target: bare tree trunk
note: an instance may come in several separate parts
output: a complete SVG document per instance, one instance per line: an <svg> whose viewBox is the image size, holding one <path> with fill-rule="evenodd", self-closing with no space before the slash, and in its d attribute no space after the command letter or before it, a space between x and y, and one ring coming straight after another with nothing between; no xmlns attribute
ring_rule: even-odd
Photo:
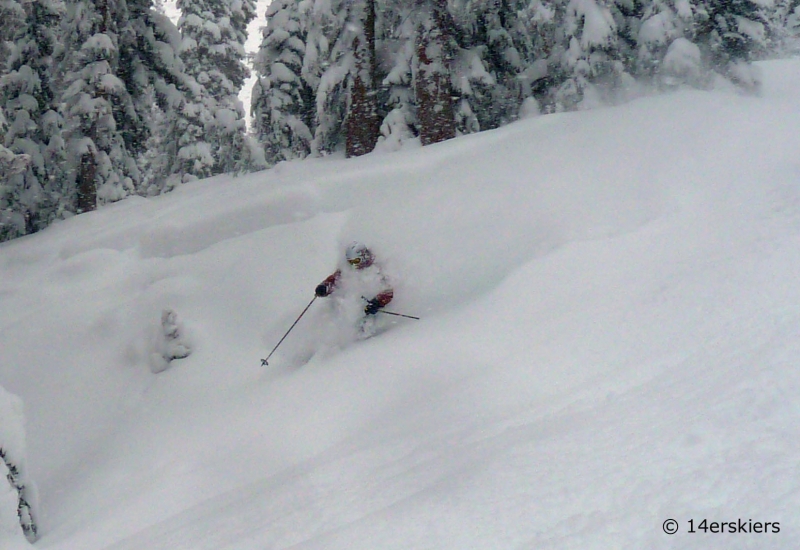
<svg viewBox="0 0 800 550"><path fill-rule="evenodd" d="M77 198L76 209L78 213L81 213L95 210L97 203L97 188L95 179L96 175L96 160L93 151L86 151L81 157L77 181Z"/></svg>
<svg viewBox="0 0 800 550"><path fill-rule="evenodd" d="M363 18L363 33L356 37L353 45L356 64L356 72L351 85L351 99L347 122L346 135L346 157L353 157L367 154L373 150L378 140L380 133L380 120L377 107L376 61L375 46L375 25L376 21L375 0L366 0Z"/></svg>
<svg viewBox="0 0 800 550"><path fill-rule="evenodd" d="M109 23L110 16L108 6L108 0L95 0L95 6L97 10L101 17L98 30L102 33L106 33L108 31Z"/></svg>
<svg viewBox="0 0 800 550"><path fill-rule="evenodd" d="M89 133L92 143L88 150L81 155L76 180L76 187L77 195L75 207L78 214L95 210L97 209L97 186L96 179L97 165L95 144L97 131L96 122L94 122ZM108 5L108 0L95 0L95 6L100 16L100 20L98 24L98 31L104 33L108 31L110 15ZM103 91L99 90L97 95L101 97L105 95Z"/></svg>
<svg viewBox="0 0 800 550"><path fill-rule="evenodd" d="M446 140L455 137L455 118L449 78L446 30L443 26L444 20L441 10L446 8L440 0L435 0L437 4L427 25L421 27L418 36L417 50L418 64L418 72L416 76L416 93L418 109L418 119L421 144L426 145Z"/></svg>

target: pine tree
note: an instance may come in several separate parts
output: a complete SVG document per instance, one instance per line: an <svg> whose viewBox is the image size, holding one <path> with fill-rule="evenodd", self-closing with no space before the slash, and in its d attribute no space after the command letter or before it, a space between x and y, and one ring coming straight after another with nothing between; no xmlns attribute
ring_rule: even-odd
<svg viewBox="0 0 800 550"><path fill-rule="evenodd" d="M462 115L457 117L469 123L459 125L461 132L495 128L515 120L519 115L523 102L534 95L533 83L547 74L546 49L550 47L547 24L553 16L541 3L524 0L495 0L491 1L467 0L453 13L460 31L456 35L459 45L451 79L460 98L460 111L472 113L472 120Z"/></svg>
<svg viewBox="0 0 800 550"><path fill-rule="evenodd" d="M373 150L379 138L381 121L378 111L378 105L376 43L376 11L375 0L361 0L354 11L352 25L355 30L353 41L354 66L350 81L350 102L347 117L346 140L346 153L348 157L364 155Z"/></svg>
<svg viewBox="0 0 800 550"><path fill-rule="evenodd" d="M129 149L141 160L157 128L162 126L163 118L169 118L174 115L178 105L190 94L199 92L199 86L188 74L179 54L182 38L176 26L164 15L158 11L152 0L127 0L131 15L131 30L124 44L123 55L126 62L120 76L131 94L136 113L131 122L132 129L131 133L132 139L127 141ZM157 136L156 143L161 140Z"/></svg>
<svg viewBox="0 0 800 550"><path fill-rule="evenodd" d="M135 40L130 41L131 72L126 73L136 78L127 84L129 89L135 90L134 104L143 128L135 144L137 159L142 169L142 182L138 190L139 194L152 195L168 191L183 180L182 160L179 156L180 147L192 136L187 120L192 111L186 107L194 103L194 98L202 96L203 89L187 72L180 55L183 39L177 27L148 0L135 0L138 16L133 22ZM202 129L195 134L203 135Z"/></svg>
<svg viewBox="0 0 800 550"><path fill-rule="evenodd" d="M698 35L711 59L712 67L737 83L749 77L741 72L744 65L759 58L766 51L766 21L757 4L748 0L704 0L699 3L700 9L705 12L698 25Z"/></svg>
<svg viewBox="0 0 800 550"><path fill-rule="evenodd" d="M19 187L7 184L11 177L27 170L31 160L28 155L17 155L0 143L0 242L14 238L25 234L26 223L25 212L21 207L21 202L18 193ZM8 129L7 120L0 108L0 133L5 134Z"/></svg>
<svg viewBox="0 0 800 550"><path fill-rule="evenodd" d="M637 77L652 77L659 73L669 47L677 39L689 35L694 15L690 2L674 2L670 0L651 0L643 8L638 31L635 37L637 48Z"/></svg>
<svg viewBox="0 0 800 550"><path fill-rule="evenodd" d="M259 138L272 162L341 150L351 157L371 150L379 131L378 146L395 149L404 141L418 137L423 144L503 125L532 113L590 108L638 91L634 78L669 86L681 83L704 85L710 66L743 85L753 84L746 64L767 49L775 24L767 28L763 8L743 9L744 0L415 0L374 3L369 0L277 0L271 6L258 63L259 80L254 91L253 109Z"/></svg>
<svg viewBox="0 0 800 550"><path fill-rule="evenodd" d="M68 39L60 63L61 83L66 90L62 96L73 175L76 212L90 210L103 203L118 200L132 193L153 194L162 191L177 153L169 149L175 142L164 138L171 127L168 122L173 120L186 95L200 89L186 73L177 52L181 39L176 27L167 17L157 11L152 0L100 0L90 3L72 0L69 4L67 21L63 29ZM153 146L164 147L157 152Z"/></svg>
<svg viewBox="0 0 800 550"><path fill-rule="evenodd" d="M450 83L449 65L452 58L452 26L445 0L432 0L420 23L417 41L417 69L415 77L416 89L416 99L418 107L418 121L421 144L426 145L442 141L455 137L456 125Z"/></svg>
<svg viewBox="0 0 800 550"><path fill-rule="evenodd" d="M15 37L19 31L25 24L26 14L19 0L0 0L0 77L7 72L8 59Z"/></svg>
<svg viewBox="0 0 800 550"><path fill-rule="evenodd" d="M559 41L563 35L559 28L561 22L559 18L564 12L557 7L561 2L537 0L517 5L516 17L512 17L512 25L515 46L522 60L520 70L516 78L520 87L522 101L519 107L519 116L526 116L554 109L551 91L560 85L563 74L560 69L562 57L567 48Z"/></svg>
<svg viewBox="0 0 800 550"><path fill-rule="evenodd" d="M266 15L267 25L262 29L263 37L254 65L257 76L252 95L252 112L255 137L264 147L267 162L274 164L281 161L307 157L311 152L311 143L315 126L315 110L314 91L302 73L306 52L307 28L306 13L300 10L305 3L294 0L275 0L270 3Z"/></svg>
<svg viewBox="0 0 800 550"><path fill-rule="evenodd" d="M619 60L617 27L613 14L613 5L604 0L568 0L563 15L563 44L565 48L559 68L564 80L559 86L554 95L556 110L566 110L591 107L601 103L604 92L614 88L619 82L625 67Z"/></svg>
<svg viewBox="0 0 800 550"><path fill-rule="evenodd" d="M62 215L69 206L70 197L65 185L65 154L62 132L63 121L57 110L57 98L52 82L53 54L58 43L57 25L63 13L63 5L53 0L41 0L25 3L26 19L15 35L9 54L7 73L0 80L0 93L9 126L5 134L5 144L13 153L26 155L30 160L27 170L6 176L7 191L5 208L20 215L25 224L6 227L6 237L38 231Z"/></svg>
<svg viewBox="0 0 800 550"><path fill-rule="evenodd" d="M352 47L355 34L352 28L352 11L353 3L349 0L332 0L328 2L315 2L312 9L307 12L308 26L307 49L303 70L303 77L315 91L316 108L314 136L311 145L312 155L325 155L341 149L345 147L344 123L348 112L349 92L349 85L355 69L355 59Z"/></svg>
<svg viewBox="0 0 800 550"><path fill-rule="evenodd" d="M390 64L385 68L385 74L380 74L379 102L386 114L383 119L380 128L379 146L384 149L393 150L401 147L404 142L415 138L418 134L416 119L416 96L413 77L416 57L418 24L415 7L412 2L394 2L391 9L381 9L381 19L379 28L383 30L376 44L379 58L390 60Z"/></svg>
<svg viewBox="0 0 800 550"><path fill-rule="evenodd" d="M229 11L232 35L228 43L228 54L221 70L234 85L234 92L226 97L216 115L216 128L222 145L218 150L218 169L222 172L242 172L248 170L251 159L246 137L247 127L245 120L246 114L238 95L250 73L246 60L245 43L247 39L247 26L255 18L256 12L255 0L238 0L234 2L224 2Z"/></svg>
<svg viewBox="0 0 800 550"><path fill-rule="evenodd" d="M178 0L178 6L182 13L178 26L184 39L181 55L189 73L203 89L194 99L183 107L187 127L186 140L178 154L186 174L197 177L242 170L245 163L245 113L237 95L249 73L245 60L246 25L255 17L255 0L240 0L233 2L222 0Z"/></svg>
<svg viewBox="0 0 800 550"><path fill-rule="evenodd" d="M758 85L757 79L751 70L750 63L763 55L768 50L767 37L767 22L758 5L750 0L698 0L697 15L695 19L696 31L695 41L710 61L710 67L735 83L747 89L755 89Z"/></svg>
<svg viewBox="0 0 800 550"><path fill-rule="evenodd" d="M685 0L652 0L644 6L637 36L638 51L635 74L637 78L653 81L660 87L671 87L684 84L699 87L705 87L709 80L699 47L695 43L695 24L697 6Z"/></svg>
<svg viewBox="0 0 800 550"><path fill-rule="evenodd" d="M760 8L768 25L768 34L771 50L779 55L791 54L793 49L796 49L796 42L800 33L800 0L777 0L774 6Z"/></svg>
<svg viewBox="0 0 800 550"><path fill-rule="evenodd" d="M393 141L392 135L405 136L418 132L424 143L431 142L422 126L447 128L452 117L455 121L455 131L448 135L471 133L503 125L517 118L525 101L528 110L535 104L533 83L547 74L546 62L540 60L542 47L540 36L552 15L537 2L522 0L467 0L459 3L429 2L422 5L412 2L386 25L394 26L388 35L394 43L387 49L394 54L395 61L383 83L389 87L388 101L390 110L382 125L383 141ZM408 91L409 80L413 80L413 90ZM431 123L431 116L444 118ZM430 96L432 90L436 90L437 99Z"/></svg>
<svg viewBox="0 0 800 550"><path fill-rule="evenodd" d="M71 2L68 7L64 34L67 38L61 63L62 81L65 88L61 100L65 122L65 135L74 178L74 210L78 213L93 210L100 204L121 199L134 192L139 175L135 157L125 146L134 139L133 123L137 117L133 99L118 74L121 68L120 35L131 33L129 14L124 0L99 0L95 2Z"/></svg>

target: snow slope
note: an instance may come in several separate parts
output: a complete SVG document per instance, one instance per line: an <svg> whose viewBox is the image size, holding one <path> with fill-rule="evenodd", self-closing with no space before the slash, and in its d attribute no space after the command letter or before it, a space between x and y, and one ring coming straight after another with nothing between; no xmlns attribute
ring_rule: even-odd
<svg viewBox="0 0 800 550"><path fill-rule="evenodd" d="M454 549L800 548L800 338L800 154L800 59L764 63L765 85L761 98L718 92L682 91L613 108L543 117L422 149L344 160L334 158L290 163L240 179L206 179L155 199L131 199L0 246L0 384L25 401L29 475L39 483L41 538L36 547L49 550ZM345 244L355 238L368 242L398 283L391 310L423 317L420 321L402 320L377 338L349 344L332 340L329 302L317 300L265 369L259 364L312 298L314 286L332 271ZM163 309L175 309L194 353L157 376L149 370ZM779 533L687 533L703 521L778 522ZM679 533L666 535L661 524L670 517L679 521Z"/></svg>

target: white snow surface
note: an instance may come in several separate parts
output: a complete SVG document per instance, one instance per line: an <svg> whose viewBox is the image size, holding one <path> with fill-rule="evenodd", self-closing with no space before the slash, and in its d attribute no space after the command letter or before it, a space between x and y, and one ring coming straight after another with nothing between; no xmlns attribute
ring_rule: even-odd
<svg viewBox="0 0 800 550"><path fill-rule="evenodd" d="M0 385L24 400L29 477L39 485L40 550L491 549L800 549L800 144L800 59L765 62L761 97L685 90L606 109L538 117L437 145L347 160L332 158L292 162L238 179L220 177L187 184L166 196L129 199L0 246ZM421 320L381 317L393 327L369 340L332 344L326 336L342 327L324 299L317 299L265 368L260 363L313 297L314 286L335 269L345 245L356 238L368 244L396 285L391 311L420 316ZM157 375L147 365L164 309L176 312L193 353ZM778 522L780 532L723 534L687 531L707 522ZM661 526L669 518L679 521L679 532L669 537Z"/></svg>

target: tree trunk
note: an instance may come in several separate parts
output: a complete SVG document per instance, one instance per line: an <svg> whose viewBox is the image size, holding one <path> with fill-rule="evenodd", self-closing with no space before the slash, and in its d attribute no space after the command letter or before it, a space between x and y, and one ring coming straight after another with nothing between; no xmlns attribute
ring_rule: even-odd
<svg viewBox="0 0 800 550"><path fill-rule="evenodd" d="M90 132L92 146L81 155L78 170L76 184L77 197L75 206L77 214L97 210L97 190L96 175L97 169L96 152L97 122L93 122ZM108 32L110 19L108 0L95 0L95 7L100 16L100 20L98 24L98 32L103 33ZM105 97L105 91L99 88L95 91L98 97Z"/></svg>
<svg viewBox="0 0 800 550"><path fill-rule="evenodd" d="M346 157L360 156L371 152L374 148L380 135L380 120L377 107L377 97L375 43L375 0L366 0L366 12L363 16L363 31L354 40L353 46L355 58L356 70L351 85L351 98L346 131Z"/></svg>
<svg viewBox="0 0 800 550"><path fill-rule="evenodd" d="M418 108L418 122L421 144L426 145L446 140L455 137L455 118L449 78L448 57L446 51L447 37L442 26L442 18L435 11L434 15L429 21L429 26L422 26L419 31L417 47L418 67L416 78L416 96Z"/></svg>
<svg viewBox="0 0 800 550"><path fill-rule="evenodd" d="M80 165L78 172L77 185L77 198L76 209L78 213L81 213L95 210L97 202L97 189L95 180L97 167L95 157L93 151L88 151L81 156Z"/></svg>
<svg viewBox="0 0 800 550"><path fill-rule="evenodd" d="M100 19L98 31L101 33L105 33L108 32L110 17L109 18L108 0L95 0L95 5L96 9L100 15Z"/></svg>

